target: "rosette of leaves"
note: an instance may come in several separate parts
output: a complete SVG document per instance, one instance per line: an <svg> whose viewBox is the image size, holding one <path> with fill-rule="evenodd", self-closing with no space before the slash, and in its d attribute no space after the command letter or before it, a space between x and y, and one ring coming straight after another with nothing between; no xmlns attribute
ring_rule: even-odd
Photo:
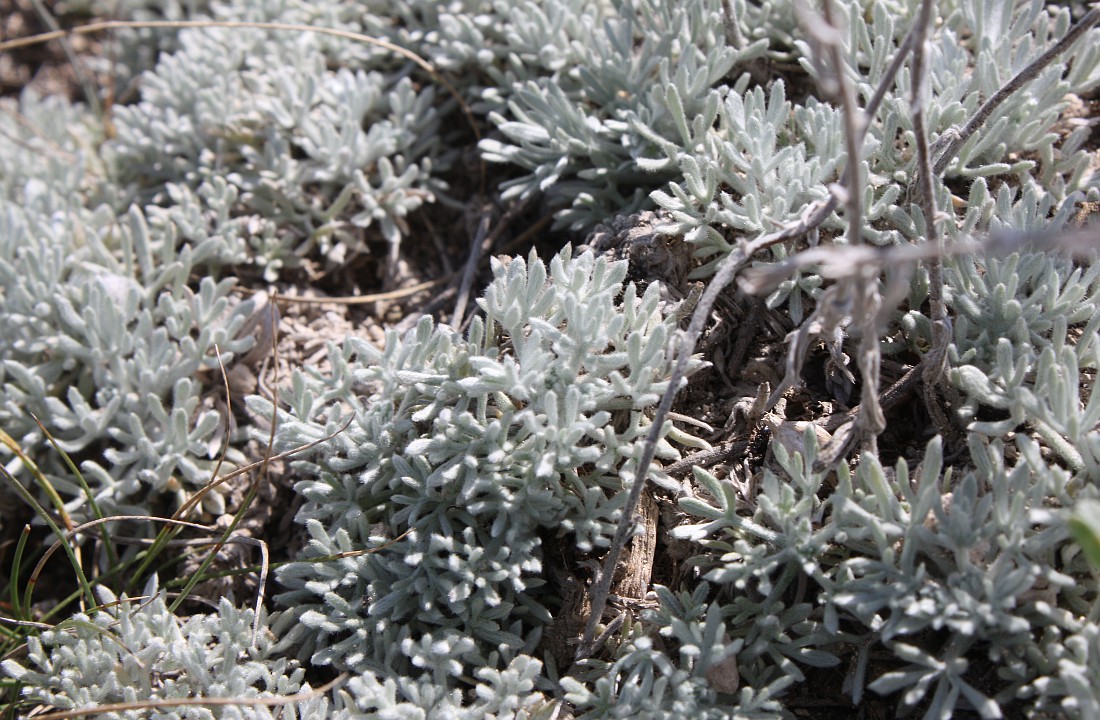
<svg viewBox="0 0 1100 720"><path fill-rule="evenodd" d="M334 720L374 720L379 717L412 718L446 717L464 720L553 720L560 711L560 706L537 689L542 683L542 664L531 656L517 655L502 669L483 667L474 671L476 682L472 692L467 694L458 689L436 683L432 678L388 677L378 672L366 671L351 678L336 700L337 710L332 716Z"/></svg>
<svg viewBox="0 0 1100 720"><path fill-rule="evenodd" d="M314 662L355 669L433 675L438 683L452 683L475 667L501 667L519 654L534 652L562 588L545 583L547 543L571 557L607 547L649 425L647 412L665 390L670 369L666 349L676 319L662 310L657 282L639 296L633 284L623 285L627 265L586 254L572 259L567 247L546 266L536 257L493 263L494 279L480 301L486 318L476 318L464 337L425 318L404 339L391 331L382 348L348 337L328 377L305 371L296 373L276 431L279 448L334 436L296 468L304 478L295 487L305 502L297 517L308 533L308 544L294 562L280 569L289 635ZM249 405L258 417L270 416L270 402L252 397ZM658 455L671 458L679 454L663 440Z"/></svg>
<svg viewBox="0 0 1100 720"><path fill-rule="evenodd" d="M1074 710L1098 703L1096 685L1084 692L1079 681L1091 662L1089 640L1095 637L1097 584L1086 559L1076 551L1065 525L1069 514L1054 501L1068 477L1068 472L1044 461L1037 443L1023 436L1015 440L1016 462L1006 462L1005 444L970 434L969 447L973 468L943 469L940 440L930 443L919 468L912 476L902 460L891 474L866 455L854 479L842 476L833 503L834 538L848 556L834 570L835 585L825 595L830 625L842 628L846 614L859 619L895 657L896 667L876 677L866 687L881 694L897 693L901 709L923 705L925 717L941 716L955 708L970 707L986 718L1000 718L1012 708L1035 710L1060 704L1073 717L1089 717ZM870 645L864 645L854 664L850 690L858 695L866 672ZM1076 638L1071 648L1062 645L1068 637Z"/></svg>
<svg viewBox="0 0 1100 720"><path fill-rule="evenodd" d="M93 209L97 203L111 199L113 187L107 177L106 170L97 157L97 150L103 138L103 124L84 107L59 96L42 96L28 87L16 98L0 98L0 132L6 140L0 153L0 198L34 212L46 214L84 211L85 203L73 200L87 196L93 201L86 205Z"/></svg>
<svg viewBox="0 0 1100 720"><path fill-rule="evenodd" d="M73 514L88 497L60 455L47 444L35 416L82 470L91 494L106 512L149 513L146 502L174 504L209 479L226 429L204 384L217 370L216 345L227 365L253 342L240 332L254 305L231 296L233 281L210 278L207 270L241 254L226 229L232 200L224 183L200 187L207 206L203 211L182 203L173 209L173 223L131 207L115 210L123 196L98 152L106 134L101 119L85 107L58 97L41 98L31 90L0 102L0 132L12 140L0 152L0 320L6 329L0 342L0 427L61 493ZM7 469L24 481L30 476L6 446L0 452ZM216 514L224 512L221 493L210 493L204 508ZM227 456L230 466L243 463L245 457L231 447ZM0 483L0 496L7 497L8 483Z"/></svg>
<svg viewBox="0 0 1100 720"><path fill-rule="evenodd" d="M78 613L53 628L27 638L27 657L21 661L7 659L0 667L1 673L21 684L24 702L47 705L60 710L84 710L112 720L137 720L150 717L162 720L212 720L217 717L244 720L271 720L275 718L318 718L327 716L328 701L322 697L281 705L248 704L247 700L268 699L309 691L303 671L296 662L273 654L276 641L263 618L257 625L252 610L235 608L223 598L216 613L180 618L168 610L164 591L158 590L155 576L145 587L142 601L115 596L104 586L98 587L102 608L92 614ZM241 704L207 706L169 704L173 700L198 700L205 699L241 700ZM159 703L166 703L158 706L94 713L95 708L114 703Z"/></svg>
<svg viewBox="0 0 1100 720"><path fill-rule="evenodd" d="M825 199L845 160L841 109L808 96L787 104L782 83L776 81L766 92L744 77L729 90L716 87L696 111L682 112L670 101L667 110L674 123L692 132L667 137L661 148L680 174L649 196L673 218L664 230L686 236L700 256L715 259L696 271L701 276L712 272L717 260L729 253L735 236L756 237L796 221L811 203ZM1090 185L1085 125L1060 131L1057 125L1070 93L1086 93L1100 82L1100 31L1094 29L1058 62L1052 64L1021 90L1009 96L945 164L943 178L959 180L948 185L936 179L936 206L942 209L963 208L958 221L941 224L948 236L989 230L995 217L1007 223L1016 220L1011 203L991 202L985 177L1037 196L1021 226L1030 227L1049 220L1073 192L1087 190ZM1068 32L1070 11L1038 2L1015 3L1002 0L963 0L936 6L941 16L926 54L930 77L925 113L935 154L969 120L982 102ZM908 68L903 66L867 126L860 153L864 179L862 236L880 246L927 238L926 221L909 201L916 166ZM880 0L837 3L841 47L861 106L870 100L913 21L916 10ZM796 323L804 316L806 301L820 297L821 275L799 270L768 298L770 308L786 304ZM803 30L790 29L795 59L824 88L834 80ZM766 2L750 11L765 22L749 34L769 33L781 9L788 20L797 13L787 2ZM783 261L796 247L790 242L773 246L764 262ZM833 232L841 226L835 214L822 227ZM775 43L788 32L776 25Z"/></svg>
<svg viewBox="0 0 1100 720"><path fill-rule="evenodd" d="M948 350L952 382L962 390L966 400L956 409L961 420L971 422L970 429L995 438L1024 427L1034 431L1071 469L1084 474L1080 478L1094 484L1100 481L1100 436L1095 429L1100 419L1100 394L1084 392L1085 372L1095 370L1100 362L1100 267L1086 259L1074 259L1052 247L1053 252L1041 252L1041 246L998 256L993 252L983 256L967 255L951 259L945 264L946 300L954 315L954 338ZM990 226L1010 243L1019 231L1038 237L1057 237L1082 194L1076 193L1055 208L1049 195L1038 195L1028 186L1020 199L1012 203L1013 193L1003 185L996 195L997 214ZM927 333L927 320L911 311L902 324L917 320L920 333ZM972 194L988 198L975 206L994 203L981 180Z"/></svg>
<svg viewBox="0 0 1100 720"><path fill-rule="evenodd" d="M681 498L679 504L697 522L673 528L672 537L698 542L706 551L691 561L702 568L702 578L717 587L717 604L727 621L728 633L737 647L736 660L745 685L760 690L775 685L775 689L806 680L805 668L832 667L840 663L834 649L835 638L823 623L810 594L793 591L800 583L813 582L828 586L831 528L820 521L826 508L819 496L828 472L812 470L818 450L813 432L803 437L804 453L789 452L781 441L770 444L777 465L765 469L752 500L751 512L745 512L746 503L733 483L723 482L700 468L695 469L695 479L702 491L698 496Z"/></svg>
<svg viewBox="0 0 1100 720"><path fill-rule="evenodd" d="M827 183L835 179L843 138L839 112L815 101L796 109L787 99L783 81L776 81L767 93L760 87L748 88L747 75L731 89L712 90L705 106L708 114L695 117L692 134L678 143L665 142L662 149L679 169L682 177L651 193L652 200L669 213L670 221L663 226L662 232L680 234L696 247L696 255L712 260L695 271L694 276L711 275L717 262L734 247L725 234L730 231L749 236L763 234L799 216L808 204L828 198ZM790 296L792 319L798 322L803 318L802 294L819 295L820 277L807 281L799 275L783 283L768 301L771 307L779 306ZM789 251L782 245L772 250L777 259L785 258Z"/></svg>

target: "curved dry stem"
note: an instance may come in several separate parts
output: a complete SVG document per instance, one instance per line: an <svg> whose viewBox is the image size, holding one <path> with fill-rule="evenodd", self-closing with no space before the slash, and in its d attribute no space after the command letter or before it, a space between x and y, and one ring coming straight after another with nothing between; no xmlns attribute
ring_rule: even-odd
<svg viewBox="0 0 1100 720"><path fill-rule="evenodd" d="M917 25L919 31L913 47L913 69L911 91L911 109L915 137L917 166L916 175L917 201L925 222L926 241L936 252L928 260L929 284L929 296L932 320L932 346L929 352L929 362L922 371L926 389L933 387L942 376L950 338L946 330L949 322L944 292L943 260L944 240L936 225L937 214L933 178L933 171L928 131L925 124L925 109L930 70L927 61L927 37L931 28L933 0L922 0Z"/></svg>
<svg viewBox="0 0 1100 720"><path fill-rule="evenodd" d="M591 593L591 613L576 655L577 661L589 657L595 650L596 631L607 601L614 572L633 525L636 511L653 461L663 425L668 418L674 398L685 378L688 362L701 335L711 311L720 295L754 254L784 240L803 234L815 216L808 212L803 219L778 231L741 244L720 261L715 274L695 307L687 330L676 332L670 343L672 354L676 359L667 388L654 414L626 503L622 510L615 534L603 563L597 572Z"/></svg>
<svg viewBox="0 0 1100 720"><path fill-rule="evenodd" d="M275 707L309 700L326 694L348 678L348 673L342 673L331 681L315 689L293 695L276 695L266 698L186 698L153 700L107 704L94 707L49 713L36 716L37 720L63 720L107 713L118 713L135 710L177 707L221 707L245 705Z"/></svg>
<svg viewBox="0 0 1100 720"><path fill-rule="evenodd" d="M272 410L269 437L258 472L252 479L249 489L241 506L236 512L231 523L218 540L179 595L172 603L169 608L173 613L187 596L230 538L257 494L260 481L268 481L268 473L278 420L278 399L279 367L277 354L278 338L278 328L275 314L268 317L270 324L271 351L273 362L274 379L272 391ZM267 547L262 545L262 560L265 567L261 580L261 586L266 584ZM259 608L262 598L262 592L257 601L257 611L254 620L254 628L253 643L258 632ZM225 380L227 397L229 393L228 381L223 368L223 377ZM204 489L207 493L216 483L211 483Z"/></svg>
<svg viewBox="0 0 1100 720"><path fill-rule="evenodd" d="M66 542L70 541L74 536L83 531L112 521L139 520L165 523L180 526L185 526L208 532L217 529L211 527L171 518L162 518L144 515L120 515L116 516L109 516L85 522L66 532L64 538ZM28 587L34 587L47 562L62 545L62 541L59 537L47 550L40 559L28 579Z"/></svg>
<svg viewBox="0 0 1100 720"><path fill-rule="evenodd" d="M667 388L656 411L639 463L636 476L607 555L596 575L591 593L591 614L576 656L578 660L590 656L594 650L595 632L606 604L612 578L631 526L660 436L660 429L669 415L674 397L679 390L686 371L688 359L693 352L706 321L717 299L754 254L781 242L799 237L820 226L839 205L839 197L831 193L828 199L808 205L800 218L773 232L743 243L729 253L718 265L715 274L693 312L688 330L677 335L673 342L677 359ZM879 83L865 111L864 121L857 126L857 147L862 144L870 122L890 88L910 49L916 30L915 24L910 29ZM838 180L842 184L848 183L849 165Z"/></svg>
<svg viewBox="0 0 1100 720"><path fill-rule="evenodd" d="M932 148L932 153L936 158L932 167L932 172L937 175L943 172L964 144L985 122L1003 102L1037 76L1060 55L1068 49L1089 30L1100 21L1100 7L1094 7L1069 30L1065 36L1018 73L983 103L962 129L955 132L942 134Z"/></svg>

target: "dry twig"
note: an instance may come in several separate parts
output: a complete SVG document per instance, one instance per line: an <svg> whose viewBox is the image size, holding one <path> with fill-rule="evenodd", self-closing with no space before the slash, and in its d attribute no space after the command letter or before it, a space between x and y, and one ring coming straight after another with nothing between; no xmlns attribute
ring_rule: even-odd
<svg viewBox="0 0 1100 720"><path fill-rule="evenodd" d="M961 130L945 133L938 138L931 151L935 158L932 168L933 173L937 175L942 173L964 144L985 122L1001 104L1022 87L1035 78L1060 55L1067 50L1090 29L1100 21L1100 7L1094 7L1066 33L1064 37L1049 48L1031 63L1012 78L984 103L980 107Z"/></svg>
<svg viewBox="0 0 1100 720"><path fill-rule="evenodd" d="M276 707L300 702L325 695L348 678L348 673L342 673L331 681L317 688L292 695L275 695L264 698L231 698L223 697L201 698L175 698L106 704L93 707L49 713L35 716L37 720L64 720L108 713L120 713L135 710L178 707L225 707L242 705Z"/></svg>
<svg viewBox="0 0 1100 720"><path fill-rule="evenodd" d="M823 223L839 204L839 198L833 195L825 201L808 206L801 218L771 233L741 243L719 262L714 275L695 308L688 329L677 333L671 343L676 360L665 392L656 410L626 503L624 507L610 547L602 565L596 576L591 592L592 611L576 659L588 657L594 652L596 631L606 604L613 574L628 536L654 456L655 448L677 392L681 389L688 362L717 299L754 254L783 241L800 237ZM892 61L887 73L882 77L865 115L867 122L873 116L900 68L910 41L912 30ZM864 123L859 129L859 144L868 129Z"/></svg>

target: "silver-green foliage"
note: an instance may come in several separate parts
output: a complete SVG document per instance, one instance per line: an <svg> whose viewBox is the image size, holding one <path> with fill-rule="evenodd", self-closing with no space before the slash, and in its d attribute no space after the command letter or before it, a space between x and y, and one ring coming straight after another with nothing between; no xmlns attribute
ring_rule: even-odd
<svg viewBox="0 0 1100 720"><path fill-rule="evenodd" d="M733 245L732 237L755 237L796 220L812 201L824 199L846 160L840 109L810 97L795 106L784 106L783 86L776 82L766 103L761 87L745 87L746 78L731 88L717 87L700 107L718 107L718 115L683 114L670 102L672 121L684 127L699 122L693 134L663 146L682 174L650 197L673 216L666 230L684 234L704 256L723 256ZM1099 32L1094 30L1071 52L1072 62L1052 65L1023 91L1013 94L964 145L946 169L945 177L980 181L960 199L970 203L963 226L983 232L1009 207L990 202L982 177L996 177L1032 187L1041 205L1027 220L1030 226L1073 204L1072 192L1085 190L1090 184L1087 155L1079 151L1088 135L1087 127L1077 127L1064 138L1053 130L1067 93L1083 93L1100 82ZM934 142L951 137L990 95L1068 30L1069 10L1044 8L1040 2L965 1L942 9L943 19L928 47L931 86L924 113ZM878 245L925 238L925 221L909 201L916 166L908 68L903 66L868 125L862 145L864 236ZM860 104L868 103L913 20L913 10L885 2L854 2L840 4L843 49ZM821 277L795 275L768 299L774 308L789 299L792 318L801 320L803 297L817 298ZM823 86L832 81L810 43L798 39L798 61ZM937 207L951 209L953 199L946 185L936 180ZM772 248L774 259L785 258L793 247L785 243ZM942 225L948 236L956 236L961 229L952 221ZM833 231L841 227L835 215L824 226ZM786 3L766 3L763 9Z"/></svg>
<svg viewBox="0 0 1100 720"><path fill-rule="evenodd" d="M767 93L760 86L746 90L747 76L731 89L712 90L702 115L696 115L690 136L679 143L663 142L662 150L679 168L683 178L667 184L668 191L654 190L649 197L670 215L663 231L678 234L697 247L697 255L718 260L733 248L726 235L757 236L775 229L780 223L796 219L810 203L828 199L827 184L835 180L842 151L840 116L832 107L812 101L795 109L786 99L784 82L776 81ZM789 297L792 317L797 322L803 318L802 291L816 298L821 279L795 277L784 282L768 303L776 307ZM699 276L712 273L716 262L708 263L694 272ZM774 252L777 258L786 257L787 249L780 245ZM881 214L873 207L868 215Z"/></svg>
<svg viewBox="0 0 1100 720"><path fill-rule="evenodd" d="M682 497L679 505L692 516L705 518L708 522L682 525L673 530L673 536L699 542L708 549L703 578L732 592L724 613L736 619L731 625L731 635L743 645L737 655L740 672L750 686L760 688L777 681L787 683L806 680L800 666L829 667L840 662L830 647L835 641L820 620L813 619L814 604L805 600L791 603L788 592L803 574L819 583L826 583L827 567L824 556L832 531L821 523L824 508L818 496L826 473L812 471L817 446L811 441L806 457L787 453L779 443L772 446L782 474L766 470L750 517L737 512L741 503L735 487L698 468L694 476L714 504L699 497Z"/></svg>
<svg viewBox="0 0 1100 720"><path fill-rule="evenodd" d="M783 716L782 704L776 699L793 683L793 677L783 676L768 684L738 686L738 672L733 661L744 646L744 639L731 640L728 633L731 628L729 608L717 602L707 603L708 585L700 582L694 591L675 593L664 587L656 587L659 608L643 613L642 621L624 627L612 662L591 659L585 662L584 672L596 676L595 681L587 684L574 677L562 678L566 699L577 711L594 718L637 717L646 720L670 720L684 717L738 720L777 720Z"/></svg>
<svg viewBox="0 0 1100 720"><path fill-rule="evenodd" d="M506 139L482 142L489 159L514 163L530 172L505 187L516 195L545 190L556 205L567 205L560 219L584 227L604 218L591 212L615 200L615 211L638 207L640 191L654 190L653 200L677 214L670 231L683 232L707 255L728 251L727 231L758 235L797 217L807 203L823 197L845 155L839 110L809 98L796 108L785 105L781 84L767 103L745 74L735 85L722 82L732 71L768 51L780 56L797 12L788 2L745 7L735 2L727 15L719 2L693 4L690 9L652 1L614 4L604 19L590 12L557 23L564 27L587 26L591 52L574 66L495 91L510 101L491 118ZM931 92L926 114L934 140L956 131L985 99L1069 28L1069 10L1044 8L1039 1L1011 4L995 0L973 0L943 9L944 21L930 46ZM1085 180L1087 163L1077 151L1088 136L1087 128L1078 127L1063 142L1052 129L1067 93L1087 91L1100 81L1095 30L1077 49L1072 63L1051 65L1026 91L1012 96L963 147L948 168L948 176L972 177L1027 173L1039 167L1044 185L1059 198ZM889 219L905 191L915 172L908 71L903 69L869 126L863 150L868 184L868 220ZM913 10L889 2L856 2L841 4L844 49L862 102L868 101L911 23ZM798 59L813 77L828 83L809 44L797 39ZM870 226L865 231L880 242L897 241L898 235ZM571 32L543 53L569 52ZM1034 152L1039 162L1019 157Z"/></svg>
<svg viewBox="0 0 1100 720"><path fill-rule="evenodd" d="M1084 561L1069 542L1065 511L1058 507L1066 474L1044 463L1035 442L1018 438L1016 463L1005 462L1005 444L971 435L968 443L974 468L958 473L942 472L942 452L937 441L930 444L916 477L911 478L904 463L899 463L892 478L871 458L852 482L842 479L835 503L835 526L853 555L837 567L835 589L829 601L864 622L903 664L873 680L868 687L882 694L902 689L901 704L911 706L928 697L927 718L950 710L956 703L967 702L985 717L1001 717L1002 708L1022 699L1024 707L1060 703L1072 711L1076 689L1059 680L1063 638L1082 632L1087 636L1093 623L1088 609L1096 600L1097 586ZM996 678L985 693L972 685L984 668L996 668ZM931 632L944 639L935 648L918 640Z"/></svg>
<svg viewBox="0 0 1100 720"><path fill-rule="evenodd" d="M463 337L424 318L404 339L389 332L383 350L353 336L335 353L331 377L305 371L295 373L287 411L280 408L277 447L284 448L336 434L298 468L308 477L295 487L306 501L298 516L310 539L297 561L278 571L296 627L290 634L316 662L359 669L431 670L440 682L486 664L493 653L505 659L532 651L550 616L543 599L556 596L559 588L544 588L543 537L555 537L583 554L607 546L649 422L645 410L655 404L668 382L667 344L676 319L662 310L656 282L640 295L624 281L626 265L585 254L572 258L567 247L546 266L536 257L493 263L494 278L480 303L485 312ZM270 403L253 397L249 405L259 417L271 414ZM660 456L675 457L677 452L662 442Z"/></svg>
<svg viewBox="0 0 1100 720"><path fill-rule="evenodd" d="M737 509L736 489L699 470L696 475L717 505L691 498L681 500L681 508L709 522L677 528L677 534L701 541L706 552L695 561L709 569L704 577L726 592L725 613L738 619L730 625L743 675L762 659L782 677L802 679L798 665L832 665L841 651L850 660L844 690L859 704L866 688L881 694L899 693L900 711L920 706L925 718L950 716L956 708L971 707L987 718L1000 718L1009 707L1060 708L1073 717L1085 718L1100 696L1086 678L1097 671L1096 624L1091 612L1098 596L1096 579L1070 539L1063 502L1068 473L1049 466L1040 456L1038 443L1022 437L1015 443L1016 463L1005 463L1006 445L971 434L969 446L973 467L944 470L940 440L930 443L914 476L904 461L887 471L874 456L864 455L854 477L842 464L835 489L824 503L808 493L818 475L806 471L816 452L810 435L806 459L777 451L785 482L768 469L751 513ZM775 601L797 576L811 585L799 593L805 606L785 609ZM889 648L895 667L873 677L868 664L874 646ZM771 626L785 634L770 639L762 656L760 626Z"/></svg>
<svg viewBox="0 0 1100 720"><path fill-rule="evenodd" d="M536 688L541 684L542 663L526 655L517 655L502 670L489 666L478 668L473 674L477 681L467 701L462 691L428 677L418 679L406 676L387 676L383 673L367 671L354 676L336 700L337 710L332 716L336 720L374 720L381 717L408 718L429 718L444 717L462 720L552 720L560 710L553 701Z"/></svg>
<svg viewBox="0 0 1100 720"><path fill-rule="evenodd" d="M981 407L996 408L1009 416L1001 420L976 422L970 428L996 438L1025 424L1033 428L1064 462L1093 484L1100 480L1100 435L1095 431L1100 418L1100 396L1090 393L1087 404L1082 404L1081 371L1100 366L1098 334L1100 330L1100 267L1056 254L1034 251L987 257L961 256L946 264L947 301L954 314L954 338L949 350L952 381L966 393L966 402L957 409L962 419L972 421ZM1003 186L996 201L1012 222L994 221L994 232L1011 234L1018 231L1051 232L1063 224L1060 217L1043 223L1046 212L1030 188L1019 202L1011 203L1011 193Z"/></svg>
<svg viewBox="0 0 1100 720"><path fill-rule="evenodd" d="M788 102L781 78L766 89L745 72L761 56L797 61L824 86L832 80L794 19L805 12L784 1L755 4L709 2L678 6L647 0L578 8L568 3L525 4L506 19L520 28L560 28L539 54L506 54L509 69L486 96L499 136L480 143L486 158L519 166L526 173L502 186L506 195L526 196L540 191L558 211L559 223L586 228L615 212L630 212L651 201L669 213L663 231L685 236L709 262L695 271L705 277L740 239L759 236L798 219L812 202L825 200L845 163L842 115L837 106L809 97ZM1090 184L1087 154L1080 151L1090 130L1080 125L1063 137L1053 129L1068 93L1083 93L1100 82L1099 30L1078 43L1069 62L1052 64L1023 91L1013 94L962 147L946 168L946 178L979 179L975 198L962 191L968 230L985 231L1006 206L988 203L984 176L1034 184L1043 220L1071 206ZM930 88L925 114L936 152L996 90L1069 29L1069 10L995 0L965 0L946 5L929 48ZM869 121L862 147L864 235L880 245L924 237L926 222L909 202L916 166L907 67L886 88L883 104ZM843 48L860 103L869 101L914 18L914 5L856 1L839 4ZM787 304L796 323L804 318L806 302L820 298L821 276L800 270L767 298L770 308ZM949 209L954 200L947 186L936 180L937 206ZM771 261L784 260L795 247L787 242L771 248ZM574 54L578 28L585 29L586 54ZM832 233L843 227L835 214L823 226ZM950 237L960 232L950 221L943 226Z"/></svg>
<svg viewBox="0 0 1100 720"><path fill-rule="evenodd" d="M555 685L539 642L561 590L547 581L547 543L581 556L606 548L654 406L668 379L667 345L675 323L654 289L624 287L625 266L586 256L497 262L478 317L464 336L425 320L404 338L390 332L382 349L353 337L331 353L332 374L299 371L279 416L278 449L334 435L297 466L307 546L282 570L285 640L314 662L357 671L331 708L337 716L553 717L556 695L590 717L780 717L783 692L819 669L845 663L848 694L896 693L901 709L939 718L965 706L993 718L1015 709L1090 719L1100 712L1096 579L1066 530L1073 502L1095 498L1100 471L1100 395L1081 389L1100 361L1100 270L1031 248L1013 255L948 259L946 300L954 320L949 377L965 395L951 410L970 423L969 453L946 471L936 442L913 474L864 455L854 476L841 464L833 491L808 435L804 457L774 445L775 464L741 488L698 471L695 496L679 500L693 520L672 535L701 543L701 581L684 593L657 588L659 604L613 639L610 653ZM374 227L393 249L409 231L408 216L442 193L452 99L385 48L301 31L206 28L155 36L160 56L141 50L150 33L125 35L117 78L141 77L133 102L116 105L111 123L61 98L3 100L1 119L0 229L0 423L76 506L80 492L27 413L33 411L82 466L100 504L139 511L171 489L190 490L207 479L224 430L198 375L250 347L238 334L252 308L214 278L233 268L260 269L269 280L305 258L337 265L367 251ZM544 194L562 223L581 229L652 201L697 250L702 277L738 242L770 232L828 196L845 159L841 111L780 79L764 85L758 58L799 62L814 80L830 80L788 0L679 3L655 1L269 2L117 5L118 13L300 23L368 33L416 50L435 64L496 131L479 145L483 158L520 168L501 188L508 198ZM1096 87L1100 49L1097 30L1003 105L952 158L934 189L948 239L1021 230L1047 236L1063 228L1081 200L1098 198L1084 151L1088 126L1054 130L1066 94ZM5 665L39 702L102 703L142 686L141 669L192 679L216 666L228 692L295 692L301 679L263 640L252 650L247 615L223 605L219 614L178 621L158 601L133 612L101 612L31 641L30 661ZM1068 10L1034 1L954 0L938 4L926 117L936 151L997 88L1068 30ZM915 164L908 69L901 69L863 139L865 237L879 245L926 240L929 223L910 203ZM843 48L860 103L866 103L914 17L914 3L865 0L840 3ZM918 272L893 345L923 351L931 338L925 273ZM800 270L767 300L799 322L825 281ZM716 686L709 671L734 660L741 680L736 694ZM796 247L780 243L763 262L785 259ZM270 402L252 398L255 417L270 417ZM266 718L262 705L225 711ZM842 227L836 215L822 226L826 238ZM189 708L162 717L209 717Z"/></svg>
<svg viewBox="0 0 1100 720"><path fill-rule="evenodd" d="M366 45L310 33L204 28L178 31L142 76L136 103L115 105L109 125L87 107L27 92L18 100L4 100L0 129L9 140L0 156L0 316L6 329L0 347L0 424L76 507L84 495L56 453L43 451L33 414L82 466L94 495L107 511L142 511L145 500L161 500L165 491L186 493L208 480L226 430L200 371L217 372L216 345L227 365L253 341L237 335L254 307L231 296L232 282L215 279L231 267L260 266L269 279L307 255L335 264L367 250L361 228L375 223L392 245L405 232L405 215L432 197L430 175L440 142L434 89L417 90L391 53ZM207 7L158 7L167 18L206 12L219 19L315 24L351 30L361 29L349 4L268 3L244 8L214 2ZM147 18L149 7L139 2L112 8L124 18ZM122 37L123 56L136 62L131 53L148 33ZM211 493L206 509L222 513L221 494ZM226 470L245 460L231 445Z"/></svg>
<svg viewBox="0 0 1100 720"><path fill-rule="evenodd" d="M721 4L718 0L684 5L658 2L613 3L614 11L602 16L591 12L580 14L573 21L583 35L584 53L576 53L576 42L556 42L563 53L578 60L540 78L513 85L506 108L489 116L504 138L483 140L481 147L488 160L516 164L529 172L502 186L505 196L526 196L538 191L545 192L553 205L563 208L558 220L576 228L589 227L615 213L637 210L656 186L676 174L675 160L664 156L661 148L669 143L679 147L691 144L690 127L698 129L714 118L713 86L723 81L735 64L761 56L766 44L763 40L739 50L727 44ZM690 119L701 113L705 119L701 124Z"/></svg>
<svg viewBox="0 0 1100 720"><path fill-rule="evenodd" d="M237 246L237 260L262 265L268 280L276 279L282 266L295 265L306 255L324 257L329 264L343 262L368 251L360 229L376 225L384 239L394 246L408 230L405 216L433 198L440 185L432 166L443 158L434 87L418 89L392 59L382 65L376 57L388 55L369 45L298 30L271 31L243 28L181 29L177 51L162 54L154 68L142 75L139 102L115 109L116 136L105 149L120 177L146 203L170 208L189 203L213 213L217 207L204 207L203 185L227 183L233 222L223 230ZM270 2L243 8L217 3L210 9L214 19L320 26L354 32L362 29L345 3L306 4Z"/></svg>
<svg viewBox="0 0 1100 720"><path fill-rule="evenodd" d="M279 706L246 703L252 700L307 693L310 688L298 663L272 654L276 641L264 621L254 628L254 611L235 608L223 598L216 613L179 618L168 610L165 595L154 578L145 586L143 600L116 597L102 585L99 591L104 608L92 614L77 613L52 629L28 637L26 659L5 661L0 668L4 675L23 684L23 699L63 710L91 710L110 703L135 703L207 698L236 699L243 703L216 706L170 705L95 714L111 720L136 720L149 717L161 720L212 720L217 717L245 720L326 716L328 699L319 697Z"/></svg>
<svg viewBox="0 0 1100 720"><path fill-rule="evenodd" d="M202 236L192 242L154 231L138 208L116 214L106 204L92 205L99 192L110 196L112 188L88 143L99 129L67 103L25 95L18 104L8 102L0 118L21 141L20 150L0 160L4 194L0 198L0 314L5 330L0 347L0 425L76 506L84 495L58 454L44 446L44 436L32 416L39 417L62 449L80 461L85 450L97 450L82 465L93 494L109 511L125 507L140 508L146 500L171 490L192 489L208 480L221 437L219 414L206 403L198 372L217 368L216 345L227 363L253 342L237 335L254 305L231 297L232 281L205 277L193 291L190 276L225 249L222 238ZM57 158L35 163L22 155L50 145L72 155L67 164ZM14 119L20 116L42 123L32 132ZM243 462L243 456L231 453L230 462Z"/></svg>

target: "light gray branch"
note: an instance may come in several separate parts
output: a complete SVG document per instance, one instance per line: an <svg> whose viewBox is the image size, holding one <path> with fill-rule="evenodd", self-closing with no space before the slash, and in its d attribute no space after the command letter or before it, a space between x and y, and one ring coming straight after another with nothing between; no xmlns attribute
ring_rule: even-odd
<svg viewBox="0 0 1100 720"><path fill-rule="evenodd" d="M1057 42L1011 79L982 105L961 130L941 135L931 151L935 158L932 171L937 175L943 172L964 144L985 122L1005 100L1037 76L1060 55L1068 49L1083 35L1100 21L1100 7L1094 7Z"/></svg>

